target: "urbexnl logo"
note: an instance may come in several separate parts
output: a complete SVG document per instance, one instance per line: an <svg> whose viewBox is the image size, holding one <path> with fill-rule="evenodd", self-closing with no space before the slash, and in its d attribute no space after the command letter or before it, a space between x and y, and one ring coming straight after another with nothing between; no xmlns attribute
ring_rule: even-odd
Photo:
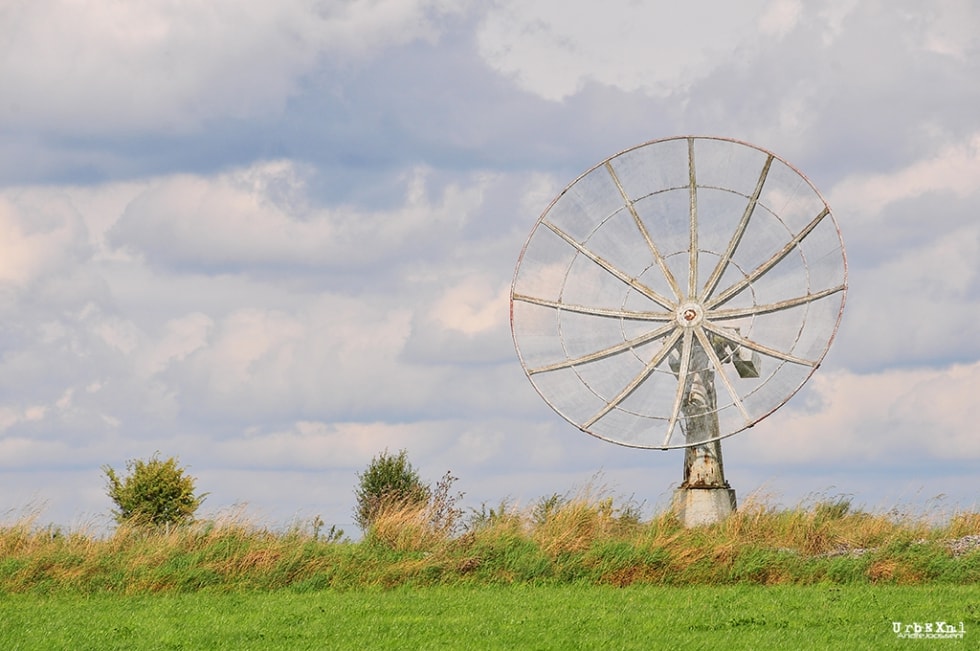
<svg viewBox="0 0 980 651"><path fill-rule="evenodd" d="M911 639L962 639L965 635L964 623L953 624L941 621L923 623L917 622L910 623L892 622L893 631L898 638Z"/></svg>

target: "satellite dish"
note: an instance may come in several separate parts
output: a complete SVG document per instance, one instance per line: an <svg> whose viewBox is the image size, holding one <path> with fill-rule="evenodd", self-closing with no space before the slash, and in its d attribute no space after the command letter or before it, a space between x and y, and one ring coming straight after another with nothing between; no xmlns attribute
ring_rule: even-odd
<svg viewBox="0 0 980 651"><path fill-rule="evenodd" d="M552 201L535 224L519 258L511 289L511 327L520 362L537 392L561 416L584 432L623 446L658 449L687 448L684 486L723 485L719 440L755 425L790 399L820 365L838 329L846 293L846 258L839 228L826 202L803 174L773 153L737 140L709 137L675 137L641 144L608 158L576 179ZM705 475L692 466L697 452L719 467Z"/></svg>

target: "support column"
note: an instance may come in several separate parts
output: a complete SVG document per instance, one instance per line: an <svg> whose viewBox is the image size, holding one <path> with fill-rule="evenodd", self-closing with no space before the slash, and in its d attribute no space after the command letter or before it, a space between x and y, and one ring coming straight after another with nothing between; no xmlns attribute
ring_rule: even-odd
<svg viewBox="0 0 980 651"><path fill-rule="evenodd" d="M725 480L722 459L713 366L699 342L695 341L690 348L689 373L681 381L685 382L680 405L684 418L686 439L690 446L685 449L683 482L675 492L672 507L683 525L689 527L714 524L727 518L736 508L735 492ZM679 355L674 373L678 373L681 365ZM697 324L699 316L696 312L692 325ZM677 318L683 324L681 318L688 319L685 313Z"/></svg>
<svg viewBox="0 0 980 651"><path fill-rule="evenodd" d="M736 497L735 492L724 478L720 441L716 440L711 442L691 447L685 449L684 481L674 494L672 507L682 524L686 528L713 524L724 520L736 510Z"/></svg>

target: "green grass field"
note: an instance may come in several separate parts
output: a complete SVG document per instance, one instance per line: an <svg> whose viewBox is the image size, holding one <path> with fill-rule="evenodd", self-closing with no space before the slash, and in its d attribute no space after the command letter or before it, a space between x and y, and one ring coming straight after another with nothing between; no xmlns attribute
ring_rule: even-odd
<svg viewBox="0 0 980 651"><path fill-rule="evenodd" d="M227 594L208 592L130 596L61 594L53 596L6 595L0 599L0 647L6 650L213 649L527 649L723 649L730 650L975 648L980 636L980 586L875 586L871 585L632 587L573 585L556 586L431 587L301 593L289 590ZM942 620L965 629L964 639L917 641L897 638L892 622L923 623Z"/></svg>
<svg viewBox="0 0 980 651"><path fill-rule="evenodd" d="M170 528L122 525L107 537L41 526L29 517L0 527L0 649L399 649L811 649L980 648L980 513L955 513L941 522L905 515L862 512L839 498L789 510L750 502L721 524L685 530L669 512L642 522L631 508L589 496L569 499L548 498L528 509L485 508L465 523L433 519L431 510L397 507L381 514L360 542L300 527L275 532L234 518ZM964 630L963 639L902 640L893 632L893 621L922 628L939 620Z"/></svg>

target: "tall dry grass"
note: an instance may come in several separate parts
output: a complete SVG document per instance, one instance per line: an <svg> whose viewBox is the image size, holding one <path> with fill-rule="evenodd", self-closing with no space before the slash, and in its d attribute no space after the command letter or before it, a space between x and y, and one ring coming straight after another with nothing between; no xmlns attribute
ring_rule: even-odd
<svg viewBox="0 0 980 651"><path fill-rule="evenodd" d="M865 512L844 498L822 499L783 509L762 498L749 499L724 523L685 530L669 510L644 520L632 501L618 502L603 491L587 489L571 496L550 496L526 507L505 503L465 514L454 502L413 507L392 502L382 509L361 542L320 535L316 526L296 526L280 532L258 526L240 514L170 529L122 525L107 537L40 526L35 515L0 526L0 592L167 592L201 590L338 589L402 585L583 582L622 585L649 583L676 585L732 583L814 583L818 582L963 583L980 581L980 512L953 513L942 521L906 514Z"/></svg>

